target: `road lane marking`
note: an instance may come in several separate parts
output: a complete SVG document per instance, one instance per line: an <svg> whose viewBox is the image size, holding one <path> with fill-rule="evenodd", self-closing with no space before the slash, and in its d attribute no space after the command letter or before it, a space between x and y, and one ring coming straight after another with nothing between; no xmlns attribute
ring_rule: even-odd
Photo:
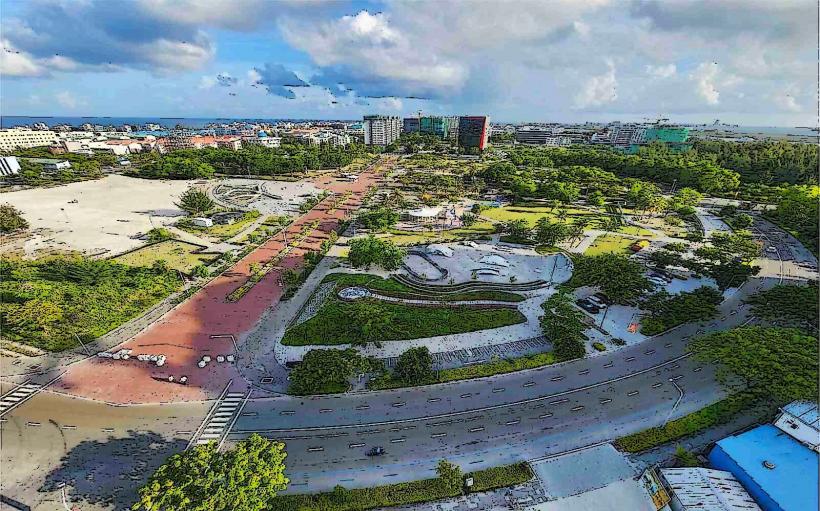
<svg viewBox="0 0 820 511"><path fill-rule="evenodd" d="M663 384L662 382L658 382L651 385L652 388L656 388L662 386Z"/></svg>
<svg viewBox="0 0 820 511"><path fill-rule="evenodd" d="M612 402L612 398L602 398L604 399L600 399L599 403L602 404L606 404Z"/></svg>
<svg viewBox="0 0 820 511"><path fill-rule="evenodd" d="M578 372L579 375L585 375L590 373L590 369L585 369Z"/></svg>
<svg viewBox="0 0 820 511"><path fill-rule="evenodd" d="M678 380L684 377L682 376L684 375L677 375L670 378L668 380L673 382Z"/></svg>
<svg viewBox="0 0 820 511"><path fill-rule="evenodd" d="M492 390L492 393L500 393L505 391L505 388L496 388Z"/></svg>
<svg viewBox="0 0 820 511"><path fill-rule="evenodd" d="M518 420L513 420L505 423L507 426L519 424L522 421Z"/></svg>
<svg viewBox="0 0 820 511"><path fill-rule="evenodd" d="M535 385L535 382L527 382L522 385L524 387L530 387Z"/></svg>
<svg viewBox="0 0 820 511"><path fill-rule="evenodd" d="M280 412L280 415L285 415L283 416L290 415L295 415L296 412L292 410L286 410Z"/></svg>
<svg viewBox="0 0 820 511"><path fill-rule="evenodd" d="M333 412L333 409L321 409L320 408L319 413L328 413Z"/></svg>
<svg viewBox="0 0 820 511"><path fill-rule="evenodd" d="M446 437L447 435L446 431L445 433L437 433L431 434L431 438L437 438Z"/></svg>
<svg viewBox="0 0 820 511"><path fill-rule="evenodd" d="M431 398L426 401L429 403L433 403L441 401L441 398Z"/></svg>
<svg viewBox="0 0 820 511"><path fill-rule="evenodd" d="M614 362L611 361L603 365L603 368L610 368L614 366Z"/></svg>
<svg viewBox="0 0 820 511"><path fill-rule="evenodd" d="M584 407L583 405L579 405L579 406L574 407L570 410L573 411L579 411L583 409L584 409Z"/></svg>
<svg viewBox="0 0 820 511"><path fill-rule="evenodd" d="M639 394L639 391L632 391L627 393L627 396L631 397Z"/></svg>
<svg viewBox="0 0 820 511"><path fill-rule="evenodd" d="M654 371L677 361L691 357L693 353L686 353L660 364L638 371L600 382L543 396L534 397L512 402L495 404L473 409L450 412L427 416L368 423L302 427L298 428L279 428L244 430L235 430L232 434L271 433L297 431L317 431L333 429L347 429L388 425L411 422L416 422L455 417L480 412L489 411L532 403L537 403L557 397L571 394L599 387L606 386Z"/></svg>
<svg viewBox="0 0 820 511"><path fill-rule="evenodd" d="M564 376L562 375L558 375L560 376L557 376L550 378L550 381L559 381L564 379Z"/></svg>
<svg viewBox="0 0 820 511"><path fill-rule="evenodd" d="M551 405L557 405L565 403L569 401L569 399L567 398L561 398L563 399L556 400L549 403Z"/></svg>
<svg viewBox="0 0 820 511"><path fill-rule="evenodd" d="M402 437L403 438L399 438L391 439L390 442L393 443L401 443L406 442L406 438Z"/></svg>
<svg viewBox="0 0 820 511"><path fill-rule="evenodd" d="M655 349L651 349L644 352L645 355L651 355L655 353L656 351Z"/></svg>
<svg viewBox="0 0 820 511"><path fill-rule="evenodd" d="M637 357L632 356L634 357L628 357L624 360L627 362L631 362L637 359L635 358Z"/></svg>
<svg viewBox="0 0 820 511"><path fill-rule="evenodd" d="M393 405L391 406L396 407L402 407L406 405L406 403L404 402L396 402L391 404Z"/></svg>
<svg viewBox="0 0 820 511"><path fill-rule="evenodd" d="M474 427L476 428L471 428L467 431L471 433L484 431L486 429L483 427Z"/></svg>
<svg viewBox="0 0 820 511"><path fill-rule="evenodd" d="M468 398L472 396L472 393L466 393L459 396L462 398Z"/></svg>
<svg viewBox="0 0 820 511"><path fill-rule="evenodd" d="M553 413L549 412L551 413L546 413L538 416L538 418L548 418L553 416Z"/></svg>
<svg viewBox="0 0 820 511"><path fill-rule="evenodd" d="M699 372L704 368L702 367L697 367L693 369L693 372Z"/></svg>
<svg viewBox="0 0 820 511"><path fill-rule="evenodd" d="M324 447L310 447L306 450L309 452L320 452L324 451Z"/></svg>

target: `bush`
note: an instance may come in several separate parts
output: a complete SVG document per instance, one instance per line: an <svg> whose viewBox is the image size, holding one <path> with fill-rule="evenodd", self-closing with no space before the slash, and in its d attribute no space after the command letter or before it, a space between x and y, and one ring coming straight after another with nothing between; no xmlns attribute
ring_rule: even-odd
<svg viewBox="0 0 820 511"><path fill-rule="evenodd" d="M359 220L365 228L378 231L385 231L394 225L399 219L399 214L386 207L380 207L380 208L360 214L359 216Z"/></svg>
<svg viewBox="0 0 820 511"><path fill-rule="evenodd" d="M289 393L297 395L311 395L316 394L339 393L347 391L350 385L348 380L358 372L365 372L371 369L371 362L357 353L354 349L350 348L344 350L309 350L301 361L293 370L290 375Z"/></svg>
<svg viewBox="0 0 820 511"><path fill-rule="evenodd" d="M638 298L653 287L643 274L644 266L621 255L613 254L603 254L595 256L585 256L581 255L573 257L574 265L573 275L567 286L573 288L585 286L598 286L604 294L616 303L625 304Z"/></svg>
<svg viewBox="0 0 820 511"><path fill-rule="evenodd" d="M615 443L616 447L626 452L635 453L643 451L671 441L676 440L726 422L743 409L751 406L754 402L749 396L741 395L730 397L706 407L698 411L669 422L665 425L648 429L619 439Z"/></svg>
<svg viewBox="0 0 820 511"><path fill-rule="evenodd" d="M27 229L29 226L28 222L22 217L22 212L10 204L6 203L1 205L0 206L0 232L6 233L13 232L17 230Z"/></svg>
<svg viewBox="0 0 820 511"><path fill-rule="evenodd" d="M400 380L409 385L418 385L429 382L433 379L434 375L432 368L432 357L427 347L415 347L403 352L398 358L395 369L395 374Z"/></svg>
<svg viewBox="0 0 820 511"><path fill-rule="evenodd" d="M649 336L657 334L684 323L710 319L716 314L718 305L722 302L724 296L717 290L708 286L703 286L691 292L685 292L672 296L664 292L657 293L649 297L642 302L642 308L651 312L651 316L642 320L641 333Z"/></svg>
<svg viewBox="0 0 820 511"><path fill-rule="evenodd" d="M153 243L168 240L174 238L173 234L168 229L162 228L153 228L147 232L146 236L148 241Z"/></svg>
<svg viewBox="0 0 820 511"><path fill-rule="evenodd" d="M606 351L606 346L603 344L599 342L594 342L592 345L595 350L601 352Z"/></svg>

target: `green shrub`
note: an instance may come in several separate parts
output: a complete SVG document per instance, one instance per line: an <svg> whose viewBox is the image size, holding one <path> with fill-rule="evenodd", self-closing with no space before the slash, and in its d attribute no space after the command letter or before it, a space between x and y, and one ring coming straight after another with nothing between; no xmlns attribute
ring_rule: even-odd
<svg viewBox="0 0 820 511"><path fill-rule="evenodd" d="M606 346L603 344L599 342L594 342L593 345L592 345L595 350L601 352L606 351Z"/></svg>

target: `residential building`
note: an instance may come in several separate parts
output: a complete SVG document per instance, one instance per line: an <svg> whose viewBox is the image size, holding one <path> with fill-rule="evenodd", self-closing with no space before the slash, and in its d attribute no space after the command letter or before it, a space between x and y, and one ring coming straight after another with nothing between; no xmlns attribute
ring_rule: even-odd
<svg viewBox="0 0 820 511"><path fill-rule="evenodd" d="M371 145L386 146L398 139L400 134L402 121L400 117L392 116L371 115L364 116L363 123L365 145Z"/></svg>
<svg viewBox="0 0 820 511"><path fill-rule="evenodd" d="M216 141L217 147L222 148L230 149L235 151L242 148L242 141L239 137L233 136L217 136Z"/></svg>
<svg viewBox="0 0 820 511"><path fill-rule="evenodd" d="M57 137L55 132L48 130L33 130L26 128L12 128L8 129L0 129L0 151L10 151L27 148L52 145L56 141Z"/></svg>
<svg viewBox="0 0 820 511"><path fill-rule="evenodd" d="M668 468L660 470L662 484L670 497L669 506L672 511L760 511L760 508L736 478L729 472L697 467L691 468Z"/></svg>
<svg viewBox="0 0 820 511"><path fill-rule="evenodd" d="M277 148L281 146L282 137L277 137L269 136L266 134L263 136L249 135L242 136L241 140L243 144L258 145L269 148Z"/></svg>
<svg viewBox="0 0 820 511"><path fill-rule="evenodd" d="M444 118L448 121L448 133L446 139L454 143L458 143L459 125L459 116L448 116ZM489 134L489 127L488 132Z"/></svg>
<svg viewBox="0 0 820 511"><path fill-rule="evenodd" d="M463 116L459 118L459 124L458 143L463 147L471 148L472 147L482 150L486 148L489 137L489 117L485 116Z"/></svg>
<svg viewBox="0 0 820 511"><path fill-rule="evenodd" d="M21 168L17 157L13 156L2 156L0 159L0 177L8 177L18 175Z"/></svg>
<svg viewBox="0 0 820 511"><path fill-rule="evenodd" d="M403 119L403 132L408 133L419 132L420 128L420 121L419 117L410 117Z"/></svg>
<svg viewBox="0 0 820 511"><path fill-rule="evenodd" d="M816 452L820 452L820 416L818 413L818 404L810 401L795 401L783 407L780 414L774 421L774 425L778 428Z"/></svg>
<svg viewBox="0 0 820 511"><path fill-rule="evenodd" d="M324 131L326 132L321 132L305 137L304 140L310 145L314 145L327 144L333 146L347 146L351 141L350 137L347 135L330 132Z"/></svg>
<svg viewBox="0 0 820 511"><path fill-rule="evenodd" d="M816 510L820 504L818 497L818 453L771 424L765 424L740 434L721 439L710 452L708 458L714 468L732 473L764 511L795 511Z"/></svg>
<svg viewBox="0 0 820 511"><path fill-rule="evenodd" d="M72 168L70 162L63 160L47 158L20 158L32 163L39 164L43 166L43 170L47 172L55 172L60 170Z"/></svg>

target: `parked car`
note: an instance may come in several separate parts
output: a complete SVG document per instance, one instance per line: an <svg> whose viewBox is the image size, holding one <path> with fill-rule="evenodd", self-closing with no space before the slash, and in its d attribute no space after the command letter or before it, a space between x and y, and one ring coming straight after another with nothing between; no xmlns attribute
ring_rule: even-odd
<svg viewBox="0 0 820 511"><path fill-rule="evenodd" d="M376 446L367 451L366 455L370 457L375 457L384 455L386 452L383 447L377 446Z"/></svg>
<svg viewBox="0 0 820 511"><path fill-rule="evenodd" d="M575 303L583 309L593 314L600 312L600 308L594 304L586 300L579 300Z"/></svg>

